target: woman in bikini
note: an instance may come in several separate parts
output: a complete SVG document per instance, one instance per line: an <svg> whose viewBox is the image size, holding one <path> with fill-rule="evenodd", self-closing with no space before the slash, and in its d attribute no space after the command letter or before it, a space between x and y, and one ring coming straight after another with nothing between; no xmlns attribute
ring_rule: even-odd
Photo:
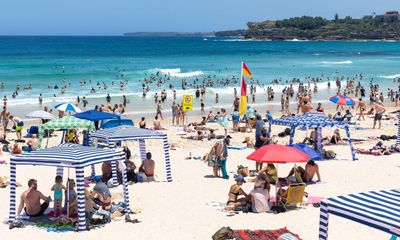
<svg viewBox="0 0 400 240"><path fill-rule="evenodd" d="M241 187L242 184L246 182L244 178L240 175L236 178L236 183L230 187L230 190L228 194L227 208L235 210L233 209L235 209L240 206L244 206L247 205L248 195ZM244 196L244 198L239 198L240 194Z"/></svg>
<svg viewBox="0 0 400 240"><path fill-rule="evenodd" d="M361 116L365 122L364 112L366 111L366 106L362 99L363 98L359 98L358 106L357 107L356 112L359 108L360 109L358 121L359 120L361 119Z"/></svg>

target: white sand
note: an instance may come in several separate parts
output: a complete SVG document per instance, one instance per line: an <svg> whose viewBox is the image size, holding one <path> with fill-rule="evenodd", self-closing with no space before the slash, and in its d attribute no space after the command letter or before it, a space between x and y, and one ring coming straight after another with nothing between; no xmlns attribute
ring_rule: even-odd
<svg viewBox="0 0 400 240"><path fill-rule="evenodd" d="M180 139L174 127L169 127L168 133L170 143L177 143L181 148L171 151L171 164L174 182L166 183L162 146L158 140L149 141L148 147L157 163L156 168L158 182L129 185L131 209L141 209L142 212L134 216L143 222L136 224L115 221L100 229L79 233L49 233L44 230L33 227L28 227L21 229L8 230L8 225L0 224L1 239L9 240L20 239L126 239L210 239L213 233L223 226L229 226L233 229L274 229L285 227L305 239L318 239L319 208L309 206L279 214L266 214L240 213L234 216L227 216L226 212L219 211L222 207L211 206L207 203L218 202L225 203L230 186L234 183L232 175L240 164L254 168L254 162L245 159L253 150L230 150L227 165L231 180L205 177L212 174L212 169L201 161L185 159L191 151L192 156L203 156L209 149L213 143L212 141L197 141ZM307 187L306 191L312 196L328 197L371 190L399 188L400 170L399 154L377 157L369 155L358 155L359 161L351 161L349 145L325 147L338 153L338 160L324 161L318 162L324 183ZM332 215L330 219L329 239L389 239L389 235L377 230ZM50 188L54 181L55 169L47 167L17 166L17 179L23 186L16 189L18 197L26 187L29 178L38 178L39 189L46 195L52 195ZM383 121L383 128L379 130L371 130L372 121L369 117L366 122L360 123L370 129L350 132L355 137L378 136L382 134L395 135L398 129L394 124L395 120ZM0 216L3 220L8 216L9 196L9 188L0 189ZM254 138L254 132L246 134L233 134L232 145L240 145L246 135ZM279 176L285 176L293 165L279 165ZM0 176L8 175L10 165L0 165ZM131 145L132 154L136 155L135 162L139 164L137 145ZM377 142L377 140L354 146L368 148ZM297 130L296 141L304 138L306 133ZM243 188L248 193L253 187L253 183L246 183ZM273 126L273 134L279 133L282 128ZM56 137L50 140L53 146L60 142ZM288 142L288 137L278 139L283 144ZM332 134L333 129L323 131L324 135ZM394 144L393 140L384 143L387 145ZM120 187L113 192L122 192L122 187ZM90 168L86 168L86 173L89 174ZM75 177L72 171L70 177Z"/></svg>

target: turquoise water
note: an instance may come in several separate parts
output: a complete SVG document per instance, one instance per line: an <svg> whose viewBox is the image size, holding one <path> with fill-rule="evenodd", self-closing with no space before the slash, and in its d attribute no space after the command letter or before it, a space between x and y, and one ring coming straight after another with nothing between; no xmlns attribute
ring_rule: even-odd
<svg viewBox="0 0 400 240"><path fill-rule="evenodd" d="M273 79L289 80L295 77L301 80L308 76L315 77L324 76L324 80L342 76L346 78L363 73L363 83L366 87L371 78L385 89L393 86L393 79L400 76L400 42L313 42L291 41L243 41L238 39L202 38L144 38L122 37L0 37L0 82L5 82L6 88L1 93L8 96L10 108L25 107L38 108L38 95L42 93L46 104L50 105L55 102L72 101L78 96L86 95L91 103L102 101L106 94L110 92L114 102L119 102L121 94L127 95L131 103L139 102L133 109L147 110L154 107L152 99L141 100L142 81L145 77L158 72L171 75L171 81L158 88L155 83L150 84L151 97L155 91L159 92L171 83L178 91L178 95L191 90L181 91L181 79L201 79L209 75L215 80L233 76L240 76L240 61L246 62L256 80L268 85ZM239 84L228 86L217 85L208 90L209 96L219 93L221 104L227 104L232 102L233 87L239 87ZM17 98L11 100L11 95L18 83L22 86L31 84L34 89L30 91L20 91ZM90 89L98 82L105 82L108 86L107 90L98 90L96 94L90 94ZM61 86L67 84L72 84L62 96L59 89L48 89L48 84ZM118 82L129 80L124 92L120 91ZM320 93L316 98L323 99L336 91ZM80 81L87 81L86 85L82 87L78 86ZM319 83L320 89L326 89L326 83ZM278 92L282 87L274 86ZM213 97L208 101L213 103Z"/></svg>

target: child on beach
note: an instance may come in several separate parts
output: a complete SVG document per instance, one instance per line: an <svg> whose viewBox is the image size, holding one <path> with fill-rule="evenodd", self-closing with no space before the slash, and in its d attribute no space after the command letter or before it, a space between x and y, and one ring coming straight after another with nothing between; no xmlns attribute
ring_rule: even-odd
<svg viewBox="0 0 400 240"><path fill-rule="evenodd" d="M60 176L56 176L55 179L55 183L52 187L51 190L54 191L54 212L55 216L57 216L61 215L62 197L62 190L66 190L66 188L62 183L62 177Z"/></svg>

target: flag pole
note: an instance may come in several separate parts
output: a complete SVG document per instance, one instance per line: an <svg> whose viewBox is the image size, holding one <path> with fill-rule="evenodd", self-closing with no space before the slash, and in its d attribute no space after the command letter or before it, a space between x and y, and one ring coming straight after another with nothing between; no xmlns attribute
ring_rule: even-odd
<svg viewBox="0 0 400 240"><path fill-rule="evenodd" d="M243 83L243 60L241 63L241 73L240 84L241 82L240 86L240 90L239 107L238 111L239 109L239 115L241 116L244 114L240 113L241 111L241 105L243 104L242 99L241 92L243 85L242 87Z"/></svg>

